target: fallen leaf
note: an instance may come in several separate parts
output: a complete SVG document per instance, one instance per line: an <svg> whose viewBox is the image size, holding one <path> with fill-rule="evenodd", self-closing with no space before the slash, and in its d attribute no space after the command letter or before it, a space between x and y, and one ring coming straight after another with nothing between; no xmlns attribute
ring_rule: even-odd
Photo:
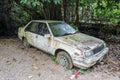
<svg viewBox="0 0 120 80"><path fill-rule="evenodd" d="M16 58L13 58L13 61L16 62Z"/></svg>
<svg viewBox="0 0 120 80"><path fill-rule="evenodd" d="M12 63L10 61L6 61L6 64L9 65Z"/></svg>
<svg viewBox="0 0 120 80"><path fill-rule="evenodd" d="M32 65L34 69L38 69L38 67L34 64Z"/></svg>

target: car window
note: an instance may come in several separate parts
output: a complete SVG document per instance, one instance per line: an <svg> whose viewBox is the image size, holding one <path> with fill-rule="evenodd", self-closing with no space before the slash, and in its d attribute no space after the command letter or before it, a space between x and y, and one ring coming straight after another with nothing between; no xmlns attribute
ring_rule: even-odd
<svg viewBox="0 0 120 80"><path fill-rule="evenodd" d="M50 32L49 31L46 23L39 23L38 28L38 34L44 36L46 34L50 34Z"/></svg>
<svg viewBox="0 0 120 80"><path fill-rule="evenodd" d="M54 36L62 36L74 34L76 31L76 30L66 23L64 22L53 22L49 23L50 28Z"/></svg>
<svg viewBox="0 0 120 80"><path fill-rule="evenodd" d="M31 23L27 26L25 30L28 31L35 33L37 33L38 23L39 22L33 22Z"/></svg>

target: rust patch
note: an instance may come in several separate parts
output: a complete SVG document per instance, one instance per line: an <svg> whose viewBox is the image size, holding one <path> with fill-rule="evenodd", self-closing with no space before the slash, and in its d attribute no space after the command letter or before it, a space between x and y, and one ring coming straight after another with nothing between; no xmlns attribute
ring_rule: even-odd
<svg viewBox="0 0 120 80"><path fill-rule="evenodd" d="M94 40L87 40L80 43L87 44L91 44L96 43L100 44L102 43Z"/></svg>
<svg viewBox="0 0 120 80"><path fill-rule="evenodd" d="M55 43L55 48L59 46L58 45L61 43L55 42Z"/></svg>
<svg viewBox="0 0 120 80"><path fill-rule="evenodd" d="M49 39L48 39L48 45L50 48L51 42L53 40Z"/></svg>

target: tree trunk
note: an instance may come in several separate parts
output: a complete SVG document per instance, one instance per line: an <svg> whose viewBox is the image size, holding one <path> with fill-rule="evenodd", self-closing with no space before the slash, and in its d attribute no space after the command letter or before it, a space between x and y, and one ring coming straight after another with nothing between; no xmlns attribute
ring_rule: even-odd
<svg viewBox="0 0 120 80"><path fill-rule="evenodd" d="M61 11L61 5L59 4L56 5L54 2L48 3L49 2L45 2L43 8L44 6L44 13L45 19L56 20L62 20Z"/></svg>
<svg viewBox="0 0 120 80"><path fill-rule="evenodd" d="M10 13L12 4L12 1L10 0L6 0L2 1L2 0L0 2L0 14L1 12L0 17L0 23L1 21L0 26L1 24L0 29L4 30L3 31L1 31L5 33L0 35L9 35L14 32L11 32L14 30L11 28L11 24L12 22L10 17ZM5 26L2 26L3 25Z"/></svg>
<svg viewBox="0 0 120 80"><path fill-rule="evenodd" d="M60 5L56 5L55 11L55 15L54 19L61 20L62 20L62 14L61 9L61 5L59 4Z"/></svg>
<svg viewBox="0 0 120 80"><path fill-rule="evenodd" d="M64 19L64 9L63 0L61 0L61 15L63 21Z"/></svg>
<svg viewBox="0 0 120 80"><path fill-rule="evenodd" d="M79 25L79 0L76 0L76 5L75 14L76 18L75 23L77 25Z"/></svg>
<svg viewBox="0 0 120 80"><path fill-rule="evenodd" d="M67 13L67 0L63 0L63 4L64 12L64 21L68 21L67 20L66 18L68 17L66 17Z"/></svg>

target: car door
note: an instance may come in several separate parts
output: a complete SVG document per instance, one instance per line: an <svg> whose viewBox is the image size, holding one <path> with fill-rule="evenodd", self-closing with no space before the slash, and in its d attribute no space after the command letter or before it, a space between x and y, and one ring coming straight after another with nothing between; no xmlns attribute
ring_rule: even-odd
<svg viewBox="0 0 120 80"><path fill-rule="evenodd" d="M48 52L48 50L50 43L50 36L48 37L46 37L46 35L50 35L50 34L47 24L45 23L40 22L38 26L38 31L36 39L36 43L37 47L38 48L47 52Z"/></svg>
<svg viewBox="0 0 120 80"><path fill-rule="evenodd" d="M29 43L30 44L33 46L37 46L35 45L36 39L36 38L38 27L38 22L31 22L25 29L25 36Z"/></svg>

